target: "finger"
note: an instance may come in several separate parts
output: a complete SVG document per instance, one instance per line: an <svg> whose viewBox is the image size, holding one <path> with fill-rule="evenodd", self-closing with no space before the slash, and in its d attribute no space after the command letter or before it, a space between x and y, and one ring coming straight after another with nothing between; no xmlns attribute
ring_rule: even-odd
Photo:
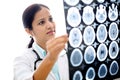
<svg viewBox="0 0 120 80"><path fill-rule="evenodd" d="M61 44L54 46L53 47L49 49L48 53L52 56L54 57L58 56L61 51L65 48L65 44L61 43Z"/></svg>
<svg viewBox="0 0 120 80"><path fill-rule="evenodd" d="M51 46L62 43L66 43L68 40L68 39L67 35L62 35L64 36L60 36L56 38L53 38L46 42L48 43L45 43L50 45L48 46Z"/></svg>
<svg viewBox="0 0 120 80"><path fill-rule="evenodd" d="M61 36L60 36L56 38L55 37L55 41L59 42L57 43L61 42L65 42L65 44L68 40L68 36L67 35L63 35Z"/></svg>

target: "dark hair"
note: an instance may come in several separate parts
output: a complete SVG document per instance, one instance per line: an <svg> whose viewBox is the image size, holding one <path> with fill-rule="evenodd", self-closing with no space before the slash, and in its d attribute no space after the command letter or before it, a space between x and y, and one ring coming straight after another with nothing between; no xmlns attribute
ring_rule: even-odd
<svg viewBox="0 0 120 80"><path fill-rule="evenodd" d="M48 8L49 9L46 5L40 4L33 4L31 5L25 9L24 13L23 11L22 19L24 27L25 28L29 28L27 29L32 30L32 23L34 19L35 14L42 9L42 7ZM31 48L34 41L32 37L31 40L29 44L28 43L28 48Z"/></svg>

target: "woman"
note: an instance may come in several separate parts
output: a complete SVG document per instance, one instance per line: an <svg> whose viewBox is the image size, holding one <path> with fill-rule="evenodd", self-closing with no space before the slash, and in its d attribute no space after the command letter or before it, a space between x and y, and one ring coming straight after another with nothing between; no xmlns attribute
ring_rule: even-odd
<svg viewBox="0 0 120 80"><path fill-rule="evenodd" d="M55 38L55 34L56 32L55 28L55 24L52 17L50 13L50 11L48 7L42 4L33 4L28 7L28 9L27 7L23 13L23 17L22 18L25 30L31 37L31 41L28 47L23 55L18 57L15 59L14 70L14 80L69 80L68 71L68 61L67 56L63 50L65 46L66 42L67 44L68 39L67 35L63 35L59 37Z"/></svg>

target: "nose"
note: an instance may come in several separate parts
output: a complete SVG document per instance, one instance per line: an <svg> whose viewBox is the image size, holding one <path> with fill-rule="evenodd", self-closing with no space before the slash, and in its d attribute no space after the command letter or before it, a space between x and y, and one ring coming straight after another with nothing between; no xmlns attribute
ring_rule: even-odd
<svg viewBox="0 0 120 80"><path fill-rule="evenodd" d="M47 29L55 28L53 27L55 27L55 23L53 22L47 21L47 25L46 23Z"/></svg>

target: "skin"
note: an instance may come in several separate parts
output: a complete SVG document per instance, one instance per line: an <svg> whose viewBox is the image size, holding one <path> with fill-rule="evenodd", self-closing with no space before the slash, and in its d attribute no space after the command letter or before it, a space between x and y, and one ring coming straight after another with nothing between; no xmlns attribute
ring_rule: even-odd
<svg viewBox="0 0 120 80"><path fill-rule="evenodd" d="M48 75L58 58L58 56L63 49L65 48L65 44L67 43L68 39L67 35L66 34L55 38L55 24L52 19L52 17L50 13L49 9L48 9L44 7L42 7L42 9L35 14L34 19L32 23L32 25L33 29L31 30L27 29L27 28L25 29L27 33L31 35L36 43L45 50L46 50L47 54L45 58L42 60L41 65L40 64L37 70L36 70L33 76L33 80L44 80L46 79Z"/></svg>

